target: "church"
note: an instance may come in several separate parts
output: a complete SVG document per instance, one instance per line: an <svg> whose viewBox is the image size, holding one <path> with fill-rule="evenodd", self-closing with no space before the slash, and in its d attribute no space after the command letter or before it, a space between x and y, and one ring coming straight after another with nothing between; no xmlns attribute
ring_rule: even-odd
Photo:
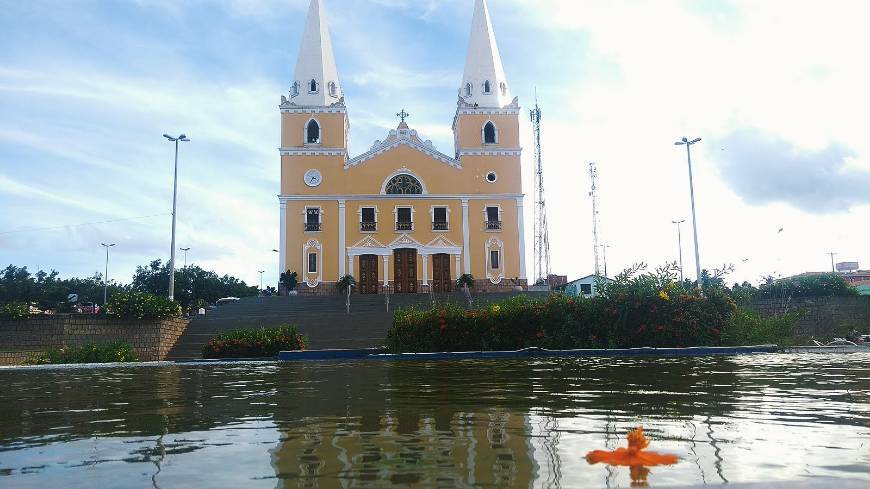
<svg viewBox="0 0 870 489"><path fill-rule="evenodd" d="M453 122L454 148L450 155L440 150L407 123L405 109L397 107L398 126L373 143L368 151L355 156L348 155L349 120L348 109L353 100L346 101L333 52L322 0L311 0L290 93L281 97L281 146L279 271L297 271L300 295L335 294L337 281L346 274L355 277L358 294L452 292L457 278L464 274L472 275L476 291L505 291L527 286L525 255L519 108L504 72L486 1L475 0L469 43Z"/></svg>

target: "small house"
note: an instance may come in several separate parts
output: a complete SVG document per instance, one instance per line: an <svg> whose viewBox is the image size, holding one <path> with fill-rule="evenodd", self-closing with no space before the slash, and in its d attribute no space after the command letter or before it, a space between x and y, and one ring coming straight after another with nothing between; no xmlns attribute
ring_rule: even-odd
<svg viewBox="0 0 870 489"><path fill-rule="evenodd" d="M606 277L601 276L597 276L593 274L567 283L563 287L564 292L570 295L587 298L595 297L597 293L598 284L602 282L612 282L612 280Z"/></svg>

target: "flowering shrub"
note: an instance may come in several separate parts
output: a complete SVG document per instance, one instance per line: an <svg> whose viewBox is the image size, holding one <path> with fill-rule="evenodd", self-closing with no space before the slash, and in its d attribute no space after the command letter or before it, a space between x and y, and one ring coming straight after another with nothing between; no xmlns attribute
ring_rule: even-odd
<svg viewBox="0 0 870 489"><path fill-rule="evenodd" d="M26 303L12 302L10 303L0 305L0 319L7 320L19 320L29 318L29 307Z"/></svg>
<svg viewBox="0 0 870 489"><path fill-rule="evenodd" d="M139 358L135 351L128 343L120 341L101 344L90 344L75 348L53 349L29 359L28 363L37 365L46 364L71 364L94 363L138 362Z"/></svg>
<svg viewBox="0 0 870 489"><path fill-rule="evenodd" d="M172 301L167 298L146 293L138 292L120 292L113 294L107 305L108 313L114 316L124 319L163 319L181 314L181 306L176 302Z"/></svg>
<svg viewBox="0 0 870 489"><path fill-rule="evenodd" d="M704 295L697 291L684 291L677 284L651 281L648 277L637 283L627 283L611 288L609 293L588 300L557 294L538 300L520 296L492 305L467 311L456 305L437 305L427 310L409 309L396 311L392 327L387 331L386 346L392 352L470 351L513 350L534 346L551 349L711 346L722 345L722 333L727 327L736 309L734 302L725 294L710 290Z"/></svg>
<svg viewBox="0 0 870 489"><path fill-rule="evenodd" d="M251 358L274 357L281 351L300 350L305 350L305 340L303 335L299 334L294 326L280 326L282 327L231 331L220 334L203 347L203 358Z"/></svg>

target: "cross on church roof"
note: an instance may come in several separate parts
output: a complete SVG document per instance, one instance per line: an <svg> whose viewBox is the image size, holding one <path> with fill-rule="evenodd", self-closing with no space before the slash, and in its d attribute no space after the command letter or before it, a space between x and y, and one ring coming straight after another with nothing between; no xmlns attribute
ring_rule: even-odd
<svg viewBox="0 0 870 489"><path fill-rule="evenodd" d="M406 118L410 116L409 112L408 114L403 108L399 113L396 114L396 116L400 117L402 123L404 123Z"/></svg>

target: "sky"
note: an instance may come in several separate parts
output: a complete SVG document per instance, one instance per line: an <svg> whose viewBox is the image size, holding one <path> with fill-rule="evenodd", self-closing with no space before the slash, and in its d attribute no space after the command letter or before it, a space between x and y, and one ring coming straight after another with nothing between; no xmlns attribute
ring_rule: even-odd
<svg viewBox="0 0 870 489"><path fill-rule="evenodd" d="M506 75L522 106L524 192L532 200L532 134L526 111L538 100L543 112L542 146L553 272L576 278L593 273L592 214L587 163L596 162L599 171L600 241L606 244L609 275L640 261L655 266L678 260L676 221L681 219L685 275L695 275L686 151L672 144L682 137L703 138L692 150L701 267L712 269L734 264L728 282L830 269L832 251L836 261L856 261L870 269L870 140L867 136L870 74L865 48L870 45L870 3L865 1L741 0L488 0ZM0 263L59 271L62 276L89 276L105 267L104 243L114 243L108 276L128 283L137 265L169 257L171 224L173 148L161 135L186 133L191 140L180 147L177 247L190 247L188 262L257 284L261 269L265 285L277 282L279 160L279 97L288 94L309 0L111 0L27 1L0 0L0 227ZM464 64L473 0L324 0L351 124L350 155L360 155L398 123L394 114L403 108L412 114L408 123L447 155L453 152L451 125ZM532 274L532 205L526 205L528 263Z"/></svg>

